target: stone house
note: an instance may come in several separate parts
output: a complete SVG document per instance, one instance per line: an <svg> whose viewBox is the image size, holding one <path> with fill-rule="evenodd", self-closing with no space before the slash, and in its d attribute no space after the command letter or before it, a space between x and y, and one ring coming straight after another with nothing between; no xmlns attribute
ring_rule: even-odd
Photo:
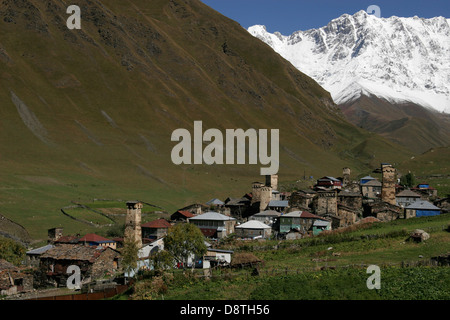
<svg viewBox="0 0 450 320"><path fill-rule="evenodd" d="M410 190L404 190L397 194L396 195L396 202L398 206L402 207L406 207L415 202L421 198L421 195Z"/></svg>
<svg viewBox="0 0 450 320"><path fill-rule="evenodd" d="M241 238L253 238L257 237L265 239L270 237L272 228L262 222L255 220L251 220L247 222L240 225L235 226L235 230L236 236L240 237Z"/></svg>
<svg viewBox="0 0 450 320"><path fill-rule="evenodd" d="M243 198L227 198L225 201L224 207L228 209L230 214L230 215L238 217L243 217L247 216L249 211L251 207L251 200L245 197L241 197Z"/></svg>
<svg viewBox="0 0 450 320"><path fill-rule="evenodd" d="M193 224L199 227L202 232L206 237L213 238L223 238L234 232L235 230L236 219L232 217L228 216L215 212L208 212L188 219L188 222Z"/></svg>
<svg viewBox="0 0 450 320"><path fill-rule="evenodd" d="M312 214L306 211L294 211L289 213L285 214L280 217L280 233L288 233L293 229L297 229L302 233L306 233L311 230L315 220L320 220L327 221L325 218Z"/></svg>
<svg viewBox="0 0 450 320"><path fill-rule="evenodd" d="M23 268L16 267L16 266L3 259L0 259L0 295L13 295L19 293L27 292L33 290L33 274L29 273Z"/></svg>
<svg viewBox="0 0 450 320"><path fill-rule="evenodd" d="M364 198L371 199L379 199L381 196L382 187L382 183L376 179L375 178L363 184L361 184L361 192Z"/></svg>
<svg viewBox="0 0 450 320"><path fill-rule="evenodd" d="M434 187L432 187L427 183L421 183L416 186L416 187L410 189L413 191L418 193L422 195L422 199L425 200L431 198L435 198L438 196L437 191Z"/></svg>
<svg viewBox="0 0 450 320"><path fill-rule="evenodd" d="M44 253L50 249L54 247L54 245L50 244L48 244L48 245L34 249L30 250L26 252L26 258L25 262L27 266L38 267L40 262L40 256Z"/></svg>
<svg viewBox="0 0 450 320"><path fill-rule="evenodd" d="M326 214L337 215L337 207L338 201L337 194L337 190L331 190L329 191L319 191L317 192L317 196L314 200L313 204L314 212L318 215L324 215Z"/></svg>
<svg viewBox="0 0 450 320"><path fill-rule="evenodd" d="M271 200L268 204L264 210L273 210L279 212L285 212L289 206L289 201L287 200Z"/></svg>
<svg viewBox="0 0 450 320"><path fill-rule="evenodd" d="M305 210L311 208L312 205L315 197L317 194L317 192L313 190L298 190L300 191L293 192L290 197L289 202L289 206L292 208L297 208L300 210Z"/></svg>
<svg viewBox="0 0 450 320"><path fill-rule="evenodd" d="M46 283L51 283L57 286L66 286L67 279L70 275L67 272L67 268L72 265L80 267L82 282L88 282L100 279L109 274L113 274L120 269L119 261L120 257L119 252L109 247L102 247L88 246L76 244L59 244L43 253L40 258L40 262L39 269L42 277L42 281Z"/></svg>
<svg viewBox="0 0 450 320"><path fill-rule="evenodd" d="M341 204L347 207L352 208L356 210L358 210L362 208L362 194L359 192L354 192L346 190L343 190L339 192L338 197L338 204Z"/></svg>
<svg viewBox="0 0 450 320"><path fill-rule="evenodd" d="M411 204L405 208L405 217L406 219L414 217L433 216L442 214L441 213L441 209L438 207L427 201L421 200L422 201L417 201Z"/></svg>
<svg viewBox="0 0 450 320"><path fill-rule="evenodd" d="M435 205L441 209L441 213L446 213L450 212L450 195L449 197L443 198L435 201L434 204Z"/></svg>
<svg viewBox="0 0 450 320"><path fill-rule="evenodd" d="M340 219L339 220L339 227L345 227L349 226L353 224L357 221L358 217L360 214L360 210L355 208L346 206L342 204L338 204L338 211L337 215Z"/></svg>
<svg viewBox="0 0 450 320"><path fill-rule="evenodd" d="M273 210L266 210L253 215L248 218L249 221L254 220L259 221L265 224L270 226L271 225L281 216L281 213L277 211Z"/></svg>
<svg viewBox="0 0 450 320"><path fill-rule="evenodd" d="M403 208L386 202L380 201L367 205L365 208L364 217L372 216L384 222L391 221L404 217Z"/></svg>
<svg viewBox="0 0 450 320"><path fill-rule="evenodd" d="M160 219L154 220L143 224L141 225L142 233L142 237L146 239L158 239L167 235L168 230L172 225L166 220L162 218Z"/></svg>

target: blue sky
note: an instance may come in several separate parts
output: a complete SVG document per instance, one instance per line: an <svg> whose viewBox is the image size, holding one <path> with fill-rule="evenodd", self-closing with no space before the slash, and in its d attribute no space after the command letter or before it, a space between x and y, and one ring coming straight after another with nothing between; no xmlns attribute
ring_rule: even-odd
<svg viewBox="0 0 450 320"><path fill-rule="evenodd" d="M311 0L307 1L303 0L203 0L201 1L224 15L238 22L245 28L257 24L261 24L266 26L269 32L279 31L286 36L297 30L305 30L324 26L331 20L340 16L345 13L353 14L361 10L366 10L371 5L377 5L381 11L381 17L389 17L393 16L406 17L411 17L416 15L423 18L429 18L437 16L443 16L450 19L450 0L392 0L388 1L384 0Z"/></svg>

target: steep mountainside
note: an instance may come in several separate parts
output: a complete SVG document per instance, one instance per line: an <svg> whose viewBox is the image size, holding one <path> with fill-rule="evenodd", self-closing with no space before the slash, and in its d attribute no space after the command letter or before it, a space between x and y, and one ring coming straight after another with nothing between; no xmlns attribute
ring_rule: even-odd
<svg viewBox="0 0 450 320"><path fill-rule="evenodd" d="M175 166L171 160L171 135L174 129L185 128L192 133L194 120L203 120L203 128L231 129L242 128L280 129L280 180L293 180L303 176L304 171L315 176L322 174L339 175L345 165L359 172L378 165L380 161L398 162L411 154L398 146L347 122L327 92L235 22L219 14L197 0L108 1L88 0L77 1L82 13L81 30L69 30L66 26L66 6L59 0L1 0L0 5L0 213L29 229L32 237L44 237L46 228L62 224L68 232L81 232L85 226L68 220L58 210L73 200L98 198L109 199L138 199L157 204L170 211L195 202L206 201L214 197L240 196L249 190L251 181L258 180L260 165L195 165Z"/></svg>
<svg viewBox="0 0 450 320"><path fill-rule="evenodd" d="M405 144L416 152L422 152L434 146L445 146L450 144L448 124L450 109L450 28L449 19L438 17L431 19L393 17L389 18L378 18L361 11L353 15L343 15L322 28L296 32L289 36L268 33L264 26L254 26L249 28L250 33L268 44L277 52L300 70L310 76L331 93L334 101L342 106L350 121L358 125L364 124L364 128L380 133L397 141L405 142L419 132L422 136L416 144ZM417 123L417 128L409 124L413 122Z"/></svg>

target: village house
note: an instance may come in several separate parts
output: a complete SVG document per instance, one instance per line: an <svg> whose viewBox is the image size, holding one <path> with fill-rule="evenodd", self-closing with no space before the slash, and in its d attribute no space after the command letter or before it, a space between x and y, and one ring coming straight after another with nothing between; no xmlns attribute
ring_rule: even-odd
<svg viewBox="0 0 450 320"><path fill-rule="evenodd" d="M351 225L355 223L361 213L361 209L354 209L356 208L346 206L342 204L338 204L338 210L337 217L340 217L339 218L333 225L334 228L338 222L338 227L346 227Z"/></svg>
<svg viewBox="0 0 450 320"><path fill-rule="evenodd" d="M277 211L273 210L267 210L260 212L249 217L248 220L254 220L259 221L267 225L271 226L281 215L281 213Z"/></svg>
<svg viewBox="0 0 450 320"><path fill-rule="evenodd" d="M438 207L427 201L423 200L420 200L413 203L406 207L405 208L405 217L406 219L416 217L433 216L442 214L441 213L441 209Z"/></svg>
<svg viewBox="0 0 450 320"><path fill-rule="evenodd" d="M186 222L187 220L188 219L195 216L195 215L188 211L180 210L179 210L174 213L170 216L171 221L181 221Z"/></svg>
<svg viewBox="0 0 450 320"><path fill-rule="evenodd" d="M361 186L371 181L373 181L377 180L376 178L372 177L369 175L370 176L366 176L360 179L360 184Z"/></svg>
<svg viewBox="0 0 450 320"><path fill-rule="evenodd" d="M327 221L322 217L318 216L306 211L294 211L283 215L280 218L280 233L287 233L294 229L299 230L302 234L306 234L307 232L312 230L312 226L316 220L320 220Z"/></svg>
<svg viewBox="0 0 450 320"><path fill-rule="evenodd" d="M315 220L313 224L312 229L313 235L317 235L324 231L329 230L331 230L332 226L332 225L331 221L321 220Z"/></svg>
<svg viewBox="0 0 450 320"><path fill-rule="evenodd" d="M143 270L152 270L153 268L151 261L152 256L161 251L164 250L164 238L160 238L148 244L144 245L139 249L138 253L138 257L137 266L135 269L125 273L125 277L133 277L138 271Z"/></svg>
<svg viewBox="0 0 450 320"><path fill-rule="evenodd" d="M109 247L104 247L88 246L75 244L60 244L48 250L41 255L39 268L43 277L42 281L45 283L50 283L56 286L66 286L67 279L70 275L67 272L67 268L72 265L80 267L82 282L88 282L103 278L108 274L113 274L120 269L119 261L120 257L119 252Z"/></svg>
<svg viewBox="0 0 450 320"><path fill-rule="evenodd" d="M207 269L212 268L216 266L226 266L231 264L232 256L233 252L235 251L229 250L228 250L208 248L206 253L203 257L202 263L198 266L204 269Z"/></svg>
<svg viewBox="0 0 450 320"><path fill-rule="evenodd" d="M78 243L81 244L92 246L109 247L113 249L116 249L117 245L116 241L108 239L98 235L92 233L88 234L87 234L78 240Z"/></svg>
<svg viewBox="0 0 450 320"><path fill-rule="evenodd" d="M17 267L11 263L3 259L0 259L0 296L4 295L5 296L31 291L33 288L33 275L25 270L25 268L21 268Z"/></svg>
<svg viewBox="0 0 450 320"><path fill-rule="evenodd" d="M450 211L450 196L448 196L448 197L436 200L434 203L434 205L435 205L441 209L441 213L449 213Z"/></svg>
<svg viewBox="0 0 450 320"><path fill-rule="evenodd" d="M323 190L317 192L317 196L318 197L314 198L313 207L315 214L322 216L328 214L337 215L337 211L338 207L337 206L338 202L337 193L338 191L334 189L334 190L323 191Z"/></svg>
<svg viewBox="0 0 450 320"><path fill-rule="evenodd" d="M188 222L193 224L200 228L200 229L205 236L209 238L223 238L234 232L236 222L235 218L228 216L215 212L208 212L188 219Z"/></svg>
<svg viewBox="0 0 450 320"><path fill-rule="evenodd" d="M194 204L189 205L178 210L181 211L187 211L191 213L191 214L198 215L203 214L203 213L208 211L209 209L210 208L206 205L198 203L194 203Z"/></svg>
<svg viewBox="0 0 450 320"><path fill-rule="evenodd" d="M268 204L263 210L271 210L279 212L285 212L289 206L289 201L287 200L271 200Z"/></svg>
<svg viewBox="0 0 450 320"><path fill-rule="evenodd" d="M246 216L249 215L249 210L251 203L251 199L250 201L247 197L244 197L240 198L227 198L225 201L224 207L228 209L229 209L229 214L232 216L241 218Z"/></svg>
<svg viewBox="0 0 450 320"><path fill-rule="evenodd" d="M315 196L316 198L317 192L313 190L298 190L300 191L293 192L289 200L289 206L292 208L296 208L299 210L309 210L312 206Z"/></svg>
<svg viewBox="0 0 450 320"><path fill-rule="evenodd" d="M361 184L361 192L364 198L369 199L380 199L381 195L382 183L376 179L374 178L369 180L363 184Z"/></svg>
<svg viewBox="0 0 450 320"><path fill-rule="evenodd" d="M150 240L158 239L167 235L168 230L172 225L166 220L162 218L160 219L155 220L142 224L141 227L142 233L142 237L145 239L152 239Z"/></svg>
<svg viewBox="0 0 450 320"><path fill-rule="evenodd" d="M324 190L337 189L341 189L342 187L342 181L336 178L330 176L326 176L317 180L315 187L316 190Z"/></svg>
<svg viewBox="0 0 450 320"><path fill-rule="evenodd" d="M235 232L237 237L244 238L260 238L265 239L270 237L272 228L269 226L259 221L255 220L251 220L247 222L240 225L235 226Z"/></svg>
<svg viewBox="0 0 450 320"><path fill-rule="evenodd" d="M358 210L362 208L362 194L359 192L354 192L346 190L342 190L337 194L338 200L338 204L341 204L347 207L352 208L356 210Z"/></svg>
<svg viewBox="0 0 450 320"><path fill-rule="evenodd" d="M206 203L207 206L212 207L223 206L225 203L222 201L216 198L212 199L207 202Z"/></svg>
<svg viewBox="0 0 450 320"><path fill-rule="evenodd" d="M40 256L48 250L54 247L54 245L50 244L48 244L48 245L30 250L26 252L26 256L25 263L28 266L34 267L38 267L40 262Z"/></svg>
<svg viewBox="0 0 450 320"><path fill-rule="evenodd" d="M422 199L425 200L432 198L434 199L438 196L437 191L437 190L429 185L429 183L425 183L425 182L417 185L416 187L410 189L413 191L418 193L422 195Z"/></svg>
<svg viewBox="0 0 450 320"><path fill-rule="evenodd" d="M380 201L378 202L372 203L365 206L364 217L372 216L384 222L392 221L397 219L404 218L403 208L399 207L400 206L393 205L387 202Z"/></svg>
<svg viewBox="0 0 450 320"><path fill-rule="evenodd" d="M404 208L417 201L421 199L421 195L410 190L404 190L397 194L396 195L396 201L397 205Z"/></svg>

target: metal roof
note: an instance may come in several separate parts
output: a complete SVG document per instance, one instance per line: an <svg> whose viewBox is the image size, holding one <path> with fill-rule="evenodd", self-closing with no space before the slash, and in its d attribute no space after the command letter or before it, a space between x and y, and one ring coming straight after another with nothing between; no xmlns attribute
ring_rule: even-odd
<svg viewBox="0 0 450 320"><path fill-rule="evenodd" d="M266 217L278 217L282 214L281 213L273 210L267 210L260 212L253 215L251 216L255 216L259 217L261 216Z"/></svg>
<svg viewBox="0 0 450 320"><path fill-rule="evenodd" d="M206 201L206 205L224 205L224 202L216 198L212 199L207 202Z"/></svg>
<svg viewBox="0 0 450 320"><path fill-rule="evenodd" d="M314 220L313 226L324 227L328 226L331 223L328 221L320 220L316 220L315 222Z"/></svg>
<svg viewBox="0 0 450 320"><path fill-rule="evenodd" d="M200 215L194 216L196 217L189 218L189 222L191 220L218 220L222 221L231 220L236 220L236 219L229 216L224 215L217 212L207 212L205 213Z"/></svg>
<svg viewBox="0 0 450 320"><path fill-rule="evenodd" d="M415 197L420 198L421 196L421 195L414 192L410 190L403 190L403 191L397 194L396 197Z"/></svg>
<svg viewBox="0 0 450 320"><path fill-rule="evenodd" d="M27 252L26 253L26 254L35 255L39 255L54 247L55 246L50 244L39 248L33 249Z"/></svg>
<svg viewBox="0 0 450 320"><path fill-rule="evenodd" d="M259 221L255 220L251 220L247 222L235 227L235 228L246 229L270 229L271 227Z"/></svg>
<svg viewBox="0 0 450 320"><path fill-rule="evenodd" d="M287 200L271 200L268 205L270 207L288 207L289 203L289 201Z"/></svg>
<svg viewBox="0 0 450 320"><path fill-rule="evenodd" d="M420 201L420 200L413 203L406 207L404 208L406 209L410 209L427 210L442 210L438 207L434 206L434 205L427 201Z"/></svg>

